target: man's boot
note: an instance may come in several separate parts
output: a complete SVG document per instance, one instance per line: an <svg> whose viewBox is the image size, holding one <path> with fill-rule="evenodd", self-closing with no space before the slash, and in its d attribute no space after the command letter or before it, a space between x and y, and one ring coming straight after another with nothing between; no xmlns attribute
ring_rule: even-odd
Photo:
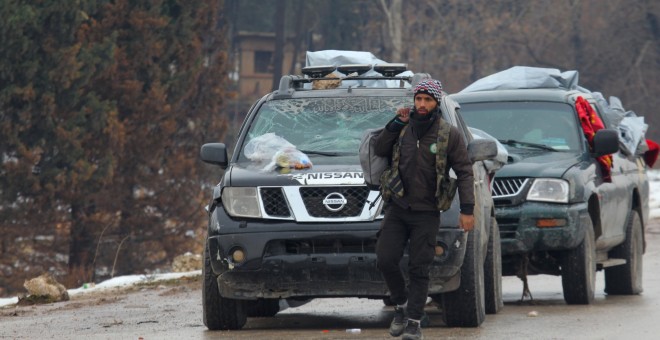
<svg viewBox="0 0 660 340"><path fill-rule="evenodd" d="M402 339L405 340L422 340L423 336L421 331L421 327L419 321L409 320L408 320L407 324L403 333L403 335Z"/></svg>
<svg viewBox="0 0 660 340"><path fill-rule="evenodd" d="M404 328L406 324L405 311L403 307L395 306L394 311L394 317L391 323L389 331L391 336L396 337L400 336L404 332Z"/></svg>

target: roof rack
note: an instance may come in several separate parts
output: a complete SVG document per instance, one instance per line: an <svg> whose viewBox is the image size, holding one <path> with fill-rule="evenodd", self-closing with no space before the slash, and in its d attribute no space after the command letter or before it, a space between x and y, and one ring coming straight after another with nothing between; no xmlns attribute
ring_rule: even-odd
<svg viewBox="0 0 660 340"><path fill-rule="evenodd" d="M358 76L360 76L372 69L372 65L366 64L349 64L347 65L341 65L337 67L337 71L338 71L348 76L353 74L354 72ZM401 71L402 72L406 70Z"/></svg>
<svg viewBox="0 0 660 340"><path fill-rule="evenodd" d="M393 77L396 75L406 71L407 69L407 64L401 63L387 63L383 64L378 64L374 65L374 70L382 74L386 77Z"/></svg>
<svg viewBox="0 0 660 340"><path fill-rule="evenodd" d="M273 98L276 99L290 98L295 91L295 87L300 88L300 85L296 86L296 85L301 83L295 83L301 79L303 79L299 76L293 75L286 75L281 77L278 90L273 94Z"/></svg>
<svg viewBox="0 0 660 340"><path fill-rule="evenodd" d="M407 71L407 64L401 63L383 63L374 65L366 64L349 64L336 66L330 65L309 66L302 69L303 76L295 75L286 75L281 78L278 89L273 93L273 99L291 98L292 94L297 90L309 89L303 85L324 80L337 82L348 81L358 81L399 80L402 88L406 82L413 86L426 79L432 79L428 73L418 73L411 75L398 75ZM381 75L364 75L368 72L373 70ZM344 75L333 74L334 71L338 71Z"/></svg>
<svg viewBox="0 0 660 340"><path fill-rule="evenodd" d="M319 66L311 66L305 67L302 69L302 73L307 76L311 78L321 78L335 71L336 67L332 65L321 65Z"/></svg>

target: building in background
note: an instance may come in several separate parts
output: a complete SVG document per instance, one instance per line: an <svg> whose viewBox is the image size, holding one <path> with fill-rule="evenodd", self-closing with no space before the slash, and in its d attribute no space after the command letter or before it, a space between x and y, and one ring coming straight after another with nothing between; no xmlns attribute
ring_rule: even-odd
<svg viewBox="0 0 660 340"><path fill-rule="evenodd" d="M238 31L234 37L233 46L233 56L234 63L230 78L234 82L237 99L240 103L247 103L248 106L260 97L273 90L274 63L276 50L275 46L276 38L274 33ZM283 50L282 67L282 74L300 74L301 67L304 63L304 51L296 53L291 39L287 39Z"/></svg>

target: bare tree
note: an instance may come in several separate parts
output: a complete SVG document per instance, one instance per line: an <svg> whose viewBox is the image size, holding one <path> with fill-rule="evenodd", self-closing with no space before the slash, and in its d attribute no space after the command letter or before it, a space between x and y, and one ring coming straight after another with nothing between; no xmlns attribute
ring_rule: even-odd
<svg viewBox="0 0 660 340"><path fill-rule="evenodd" d="M403 21L402 0L380 0L380 6L385 15L386 23L385 29L387 30L386 38L388 35L390 39L385 39L386 45L390 46L390 60L397 62L401 61L403 56L402 54L403 46Z"/></svg>
<svg viewBox="0 0 660 340"><path fill-rule="evenodd" d="M278 88L280 78L282 77L282 66L284 58L285 33L284 26L286 11L286 1L282 0L277 1L276 10L274 14L275 30L275 51L273 57L273 74L272 89L274 90Z"/></svg>

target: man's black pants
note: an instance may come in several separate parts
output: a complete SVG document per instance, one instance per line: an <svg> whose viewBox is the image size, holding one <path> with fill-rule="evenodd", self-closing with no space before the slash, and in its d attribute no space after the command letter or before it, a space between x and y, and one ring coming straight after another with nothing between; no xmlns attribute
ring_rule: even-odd
<svg viewBox="0 0 660 340"><path fill-rule="evenodd" d="M394 204L390 204L385 213L385 217L381 225L376 246L377 266L382 273L391 295L391 302L398 304L402 304L408 301L407 308L408 318L420 320L423 315L428 292L429 280L429 267L433 260L435 253L436 236L440 220L440 214L436 211L413 211L401 208ZM400 267L400 261L409 240L409 246L408 250L409 260L408 267L409 285L406 290L406 282Z"/></svg>

